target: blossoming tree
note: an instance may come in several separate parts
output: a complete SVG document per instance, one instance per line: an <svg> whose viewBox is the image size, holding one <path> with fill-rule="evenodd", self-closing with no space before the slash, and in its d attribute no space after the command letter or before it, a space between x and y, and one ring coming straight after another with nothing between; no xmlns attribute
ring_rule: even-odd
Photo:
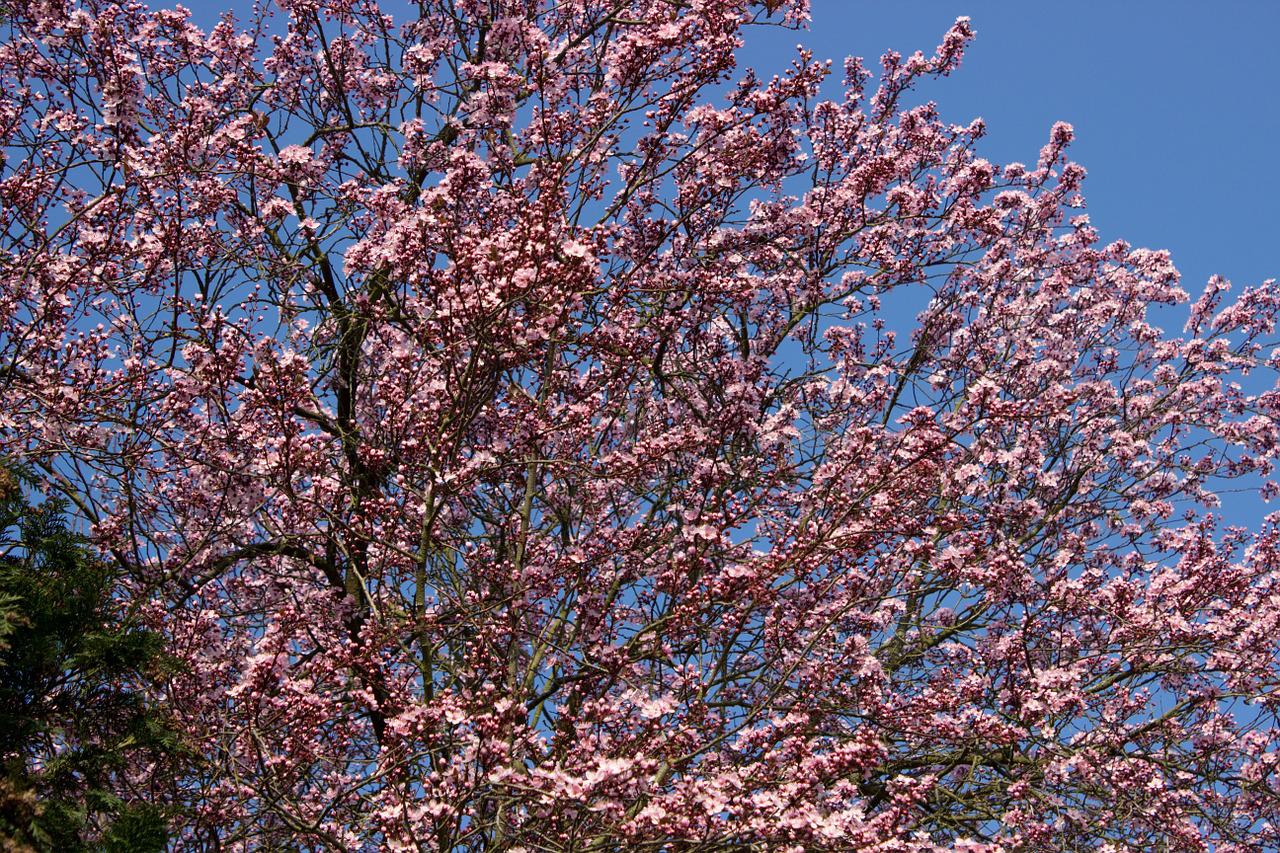
<svg viewBox="0 0 1280 853"><path fill-rule="evenodd" d="M886 53L877 75L850 59L840 74L802 50L782 75L761 79L734 60L752 25L800 25L805 0L427 0L380 9L372 0L285 0L202 31L185 12L95 0L7 3L0 54L0 448L70 501L127 581L120 593L181 662L159 697L201 762L173 784L146 765L124 771L174 808L173 845L186 850L1248 850L1278 844L1280 529L1224 526L1216 497L1233 484L1265 492L1280 433L1272 336L1280 294L1269 282L1228 301L1220 279L1190 302L1166 253L1103 243L1080 210L1083 169L1066 159L1072 128L1057 124L1032 165L988 163L975 151L983 125L952 126L911 96L914 83L955 70L972 31L960 18L932 55Z"/></svg>

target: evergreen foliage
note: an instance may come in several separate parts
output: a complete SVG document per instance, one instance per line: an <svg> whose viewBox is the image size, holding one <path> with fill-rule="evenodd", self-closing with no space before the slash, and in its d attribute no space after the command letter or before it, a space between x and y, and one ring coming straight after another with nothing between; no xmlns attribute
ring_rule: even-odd
<svg viewBox="0 0 1280 853"><path fill-rule="evenodd" d="M148 800L145 777L135 778L125 769L152 766L177 745L146 697L148 678L160 662L160 637L123 619L112 598L117 579L106 562L94 558L79 535L68 528L60 500L31 504L23 494L20 475L6 469L0 477L0 851L46 850L64 852L94 850L140 853L163 849L167 838L164 810Z"/></svg>

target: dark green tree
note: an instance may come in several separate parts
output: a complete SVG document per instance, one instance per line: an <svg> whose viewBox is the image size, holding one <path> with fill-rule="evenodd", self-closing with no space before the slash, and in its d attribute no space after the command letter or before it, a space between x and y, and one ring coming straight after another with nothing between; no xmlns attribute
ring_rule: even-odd
<svg viewBox="0 0 1280 853"><path fill-rule="evenodd" d="M33 504L24 493L25 474L4 467L0 471L0 852L105 850L138 853L163 849L167 841L166 814L153 792L163 773L145 779L129 778L124 768L155 766L159 772L177 745L153 702L148 701L147 685L163 665L159 636L137 627L115 603L118 578L106 561L97 559L65 521L63 504L53 499Z"/></svg>

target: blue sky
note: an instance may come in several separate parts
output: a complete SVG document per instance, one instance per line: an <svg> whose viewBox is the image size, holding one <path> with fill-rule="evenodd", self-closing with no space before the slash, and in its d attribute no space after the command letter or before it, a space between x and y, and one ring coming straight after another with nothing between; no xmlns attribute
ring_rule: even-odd
<svg viewBox="0 0 1280 853"><path fill-rule="evenodd" d="M1280 2L1270 0L1219 0L1213 4L1186 0L1080 0L1071 4L998 0L889 2L885 0L812 0L813 20L809 33L774 32L749 44L745 61L762 72L782 66L800 41L824 58L862 55L870 68L885 49L930 51L957 15L969 15L978 35L958 73L926 90L948 119L961 123L982 115L989 129L981 151L991 161L1033 161L1054 120L1068 120L1077 130L1072 156L1090 171L1085 187L1089 214L1105 240L1123 238L1136 245L1170 249L1188 290L1196 293L1211 273L1231 278L1235 290L1280 275L1280 173Z"/></svg>

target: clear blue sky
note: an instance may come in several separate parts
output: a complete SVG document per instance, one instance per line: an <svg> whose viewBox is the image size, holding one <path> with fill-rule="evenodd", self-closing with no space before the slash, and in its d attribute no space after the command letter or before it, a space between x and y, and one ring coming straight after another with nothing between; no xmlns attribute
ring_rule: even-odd
<svg viewBox="0 0 1280 853"><path fill-rule="evenodd" d="M1033 161L1055 119L1073 123L1077 133L1072 156L1090 171L1085 187L1089 214L1105 240L1123 238L1136 245L1169 249L1193 295L1214 272L1232 279L1234 290L1280 274L1280 0L1109 0L1078 0L1072 3L983 0L892 2L888 0L812 0L813 22L809 33L775 33L750 45L746 61L762 72L788 60L796 43L803 42L822 58L862 55L872 69L885 49L930 51L956 16L969 15L978 35L958 73L925 91L948 119L961 123L982 115L989 131L981 152L992 161Z"/></svg>

